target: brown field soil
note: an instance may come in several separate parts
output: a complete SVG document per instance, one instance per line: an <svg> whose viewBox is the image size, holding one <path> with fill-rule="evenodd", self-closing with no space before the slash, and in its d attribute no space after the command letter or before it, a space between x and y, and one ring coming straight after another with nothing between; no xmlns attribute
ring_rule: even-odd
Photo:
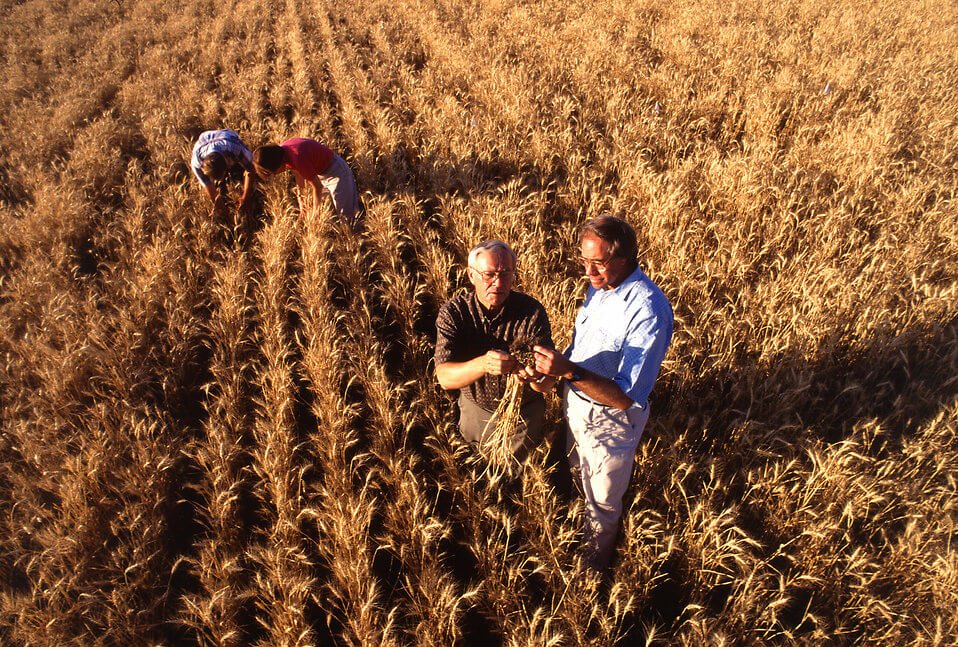
<svg viewBox="0 0 958 647"><path fill-rule="evenodd" d="M957 644L958 633L958 5L952 2L605 0L317 0L193 2L182 0L0 0L0 645L312 645ZM605 583L589 574L576 549L582 506L570 499L557 445L564 435L556 397L548 405L552 438L516 477L488 471L455 432L454 400L436 385L431 361L438 306L463 286L465 254L479 239L501 237L519 251L519 287L546 304L558 345L568 342L581 289L575 234L578 224L607 210L625 216L638 230L642 265L675 305L676 333L652 399L652 416L639 448L615 563ZM214 213L188 168L192 143L203 129L231 127L252 147L294 136L314 136L341 152L355 171L367 210L365 231L353 233L328 212L302 219L291 183L271 181L251 218Z"/></svg>

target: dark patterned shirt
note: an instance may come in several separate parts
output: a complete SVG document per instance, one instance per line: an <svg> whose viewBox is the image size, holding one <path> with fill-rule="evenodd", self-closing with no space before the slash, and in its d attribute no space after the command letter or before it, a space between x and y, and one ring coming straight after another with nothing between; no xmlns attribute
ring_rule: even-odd
<svg viewBox="0 0 958 647"><path fill-rule="evenodd" d="M528 342L529 348L535 343L553 349L550 325L544 307L535 299L521 292L512 291L499 311L491 316L472 291L455 296L442 306L437 317L437 338L434 356L435 364L469 361L493 349L509 352L511 344L519 340ZM463 389L465 396L486 410L494 411L505 391L508 376L486 375ZM523 391L523 404L542 396L527 386Z"/></svg>

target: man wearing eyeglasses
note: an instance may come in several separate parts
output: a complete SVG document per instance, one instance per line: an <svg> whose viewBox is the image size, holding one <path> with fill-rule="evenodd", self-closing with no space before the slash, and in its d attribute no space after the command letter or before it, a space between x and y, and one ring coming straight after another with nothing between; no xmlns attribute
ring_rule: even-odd
<svg viewBox="0 0 958 647"><path fill-rule="evenodd" d="M622 501L630 479L636 449L649 416L649 396L672 336L673 314L668 298L638 267L636 233L625 220L605 214L585 223L580 230L580 263L589 282L585 300L576 318L572 343L564 354L545 347L536 347L536 371L564 379L563 404L568 426L567 447L570 464L580 475L587 515L585 545L590 566L603 571L609 566L622 512Z"/></svg>
<svg viewBox="0 0 958 647"><path fill-rule="evenodd" d="M552 349L551 329L544 307L532 297L512 289L515 279L516 255L505 242L490 239L471 249L468 258L468 274L473 290L456 296L442 306L437 318L437 339L434 357L437 380L444 390L459 390L460 432L472 445L481 443L486 425L504 395L509 374L515 373L529 388L523 388L521 412L524 428L519 430L510 441L514 455L521 461L541 441L545 405L542 393L554 387L555 379L535 372L531 366L522 366L510 353L510 348L518 342Z"/></svg>

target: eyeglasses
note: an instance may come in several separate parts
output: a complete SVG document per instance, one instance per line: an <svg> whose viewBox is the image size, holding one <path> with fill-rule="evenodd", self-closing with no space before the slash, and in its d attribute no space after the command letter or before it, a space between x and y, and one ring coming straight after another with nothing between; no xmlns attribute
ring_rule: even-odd
<svg viewBox="0 0 958 647"><path fill-rule="evenodd" d="M594 268L600 272L604 272L615 259L611 254L608 258L600 260L598 259L590 259L583 257L578 257L579 264L587 268Z"/></svg>
<svg viewBox="0 0 958 647"><path fill-rule="evenodd" d="M492 284L497 278L504 282L509 282L513 280L515 276L515 271L511 270L497 271L481 271L475 268L469 268L480 275L485 284Z"/></svg>

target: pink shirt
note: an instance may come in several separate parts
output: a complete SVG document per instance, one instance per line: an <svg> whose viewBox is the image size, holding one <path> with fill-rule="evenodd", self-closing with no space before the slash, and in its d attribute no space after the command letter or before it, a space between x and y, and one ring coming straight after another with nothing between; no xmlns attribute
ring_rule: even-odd
<svg viewBox="0 0 958 647"><path fill-rule="evenodd" d="M329 148L315 140L306 138L291 138L279 144L287 153L289 160L285 167L300 174L304 179L309 180L324 173L330 165L335 153Z"/></svg>

